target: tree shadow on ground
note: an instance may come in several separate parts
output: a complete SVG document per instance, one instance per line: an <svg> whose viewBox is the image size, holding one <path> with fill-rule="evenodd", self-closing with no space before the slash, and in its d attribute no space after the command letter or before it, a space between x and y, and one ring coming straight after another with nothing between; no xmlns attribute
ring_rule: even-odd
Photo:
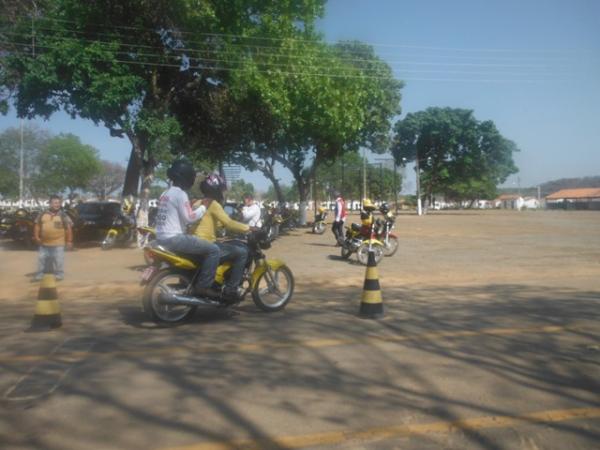
<svg viewBox="0 0 600 450"><path fill-rule="evenodd" d="M377 427L407 422L453 421L472 416L515 416L511 396L531 397L533 411L540 409L535 399L547 398L560 407L600 407L599 356L580 349L600 343L598 329L600 292L513 285L411 287L383 289L386 317L381 320L363 320L358 317L360 290L315 284L303 289L284 312L273 314L258 313L249 303L237 309L236 315L227 315L228 311L200 311L187 325L175 328L136 328L145 322L132 298L109 304L84 304L73 318L80 330L100 340L92 355L73 369L58 391L26 412L18 405L1 401L0 430L11 430L11 445L35 448L59 449L66 438L72 447L92 447L99 442L114 448L163 447L208 441L226 441L239 436L258 441L261 448L284 449L272 436L298 434L292 423L336 430ZM494 450L505 448L502 442L474 429L457 425L470 447ZM590 443L600 438L598 430L564 422L551 425L557 431ZM1 369L16 376L28 368L0 360ZM47 413L67 399L71 407L55 417ZM566 327L564 333L542 332L543 327ZM444 380L450 379L467 391L455 392ZM28 353L16 343L10 349L16 354ZM31 433L32 426L37 430L53 430L52 434ZM484 333L500 329L517 330L510 333ZM126 424L127 432L116 432ZM85 411L85 420L76 417Z"/></svg>

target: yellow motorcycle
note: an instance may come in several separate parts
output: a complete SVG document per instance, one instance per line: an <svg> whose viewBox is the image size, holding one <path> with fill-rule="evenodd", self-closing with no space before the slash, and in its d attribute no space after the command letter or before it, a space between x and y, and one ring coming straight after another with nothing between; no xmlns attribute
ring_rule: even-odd
<svg viewBox="0 0 600 450"><path fill-rule="evenodd" d="M193 296L193 287L199 273L200 263L191 258L191 255L179 255L155 243L145 249L153 263L145 269L142 275L142 283L145 287L142 300L143 308L152 320L162 323L173 324L186 320L194 314L198 306L227 307L232 305L218 299ZM249 253L240 288L240 302L250 293L256 306L267 313L282 310L292 298L294 287L294 278L292 272L284 262L276 259L267 259L263 251L271 246L265 231L250 232L247 241ZM226 260L218 266L213 287L216 290L221 290L230 273L231 263Z"/></svg>
<svg viewBox="0 0 600 450"><path fill-rule="evenodd" d="M110 228L109 228L105 237L101 244L101 248L104 250L108 250L112 248L116 245L126 246L132 243L135 237L135 233L136 229L132 219L126 216L122 215L114 218Z"/></svg>
<svg viewBox="0 0 600 450"><path fill-rule="evenodd" d="M354 223L346 230L345 241L342 243L341 254L342 259L349 259L352 254L356 252L358 261L363 265L367 265L369 251L373 251L375 256L375 262L379 263L384 255L384 243L377 239L375 231L375 222L371 213L361 213L362 225Z"/></svg>

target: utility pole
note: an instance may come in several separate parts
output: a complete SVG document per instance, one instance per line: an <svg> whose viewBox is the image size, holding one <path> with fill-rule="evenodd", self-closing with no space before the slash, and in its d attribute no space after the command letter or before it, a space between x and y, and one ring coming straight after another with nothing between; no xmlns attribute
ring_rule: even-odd
<svg viewBox="0 0 600 450"><path fill-rule="evenodd" d="M367 188L366 187L366 149L363 148L363 186L362 199L363 199L367 197L366 192Z"/></svg>
<svg viewBox="0 0 600 450"><path fill-rule="evenodd" d="M420 179L419 158L418 151L417 151L415 163L416 180L416 184L417 206L417 212L418 216L421 216L422 214L421 196L420 189Z"/></svg>
<svg viewBox="0 0 600 450"><path fill-rule="evenodd" d="M23 127L23 119L20 119L20 157L19 180L19 201L21 208L23 204L23 195L24 185L23 181L24 175L24 150Z"/></svg>
<svg viewBox="0 0 600 450"><path fill-rule="evenodd" d="M396 161L394 158L393 165L393 185L394 193L395 211L397 214L398 210L398 197L397 176L397 166Z"/></svg>

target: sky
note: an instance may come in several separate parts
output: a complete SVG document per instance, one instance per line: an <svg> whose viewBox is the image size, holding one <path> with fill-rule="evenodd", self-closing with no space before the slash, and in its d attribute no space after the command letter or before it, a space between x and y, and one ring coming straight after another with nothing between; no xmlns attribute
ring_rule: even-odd
<svg viewBox="0 0 600 450"><path fill-rule="evenodd" d="M521 151L513 156L520 172L509 178L504 186L534 186L553 179L600 175L600 0L328 0L324 18L317 23L326 41L357 40L373 45L377 54L391 66L397 78L405 81L401 100L402 118L408 113L420 111L432 106L472 109L477 120L492 120L505 137L514 141ZM33 121L54 133L71 132L98 149L103 159L125 163L131 146L126 139L112 138L104 128L82 119L72 119L61 112L46 120ZM270 183L260 175L243 171L242 176L261 190L265 191ZM0 131L20 123L12 111L6 116L0 116ZM414 191L414 172L408 168L404 192ZM277 174L288 184L291 178L283 168Z"/></svg>

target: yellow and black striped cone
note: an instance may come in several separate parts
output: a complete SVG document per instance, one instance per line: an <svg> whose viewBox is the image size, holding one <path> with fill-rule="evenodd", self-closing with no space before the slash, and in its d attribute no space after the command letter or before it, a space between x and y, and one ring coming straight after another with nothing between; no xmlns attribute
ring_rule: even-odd
<svg viewBox="0 0 600 450"><path fill-rule="evenodd" d="M384 316L384 310L378 276L377 265L375 261L375 255L373 251L369 251L368 256L368 260L359 315L365 318L380 318Z"/></svg>
<svg viewBox="0 0 600 450"><path fill-rule="evenodd" d="M38 298L36 303L35 312L29 331L46 331L51 329L58 328L62 325L60 303L59 305L55 278L54 274L49 273L45 273L41 281L38 293Z"/></svg>

